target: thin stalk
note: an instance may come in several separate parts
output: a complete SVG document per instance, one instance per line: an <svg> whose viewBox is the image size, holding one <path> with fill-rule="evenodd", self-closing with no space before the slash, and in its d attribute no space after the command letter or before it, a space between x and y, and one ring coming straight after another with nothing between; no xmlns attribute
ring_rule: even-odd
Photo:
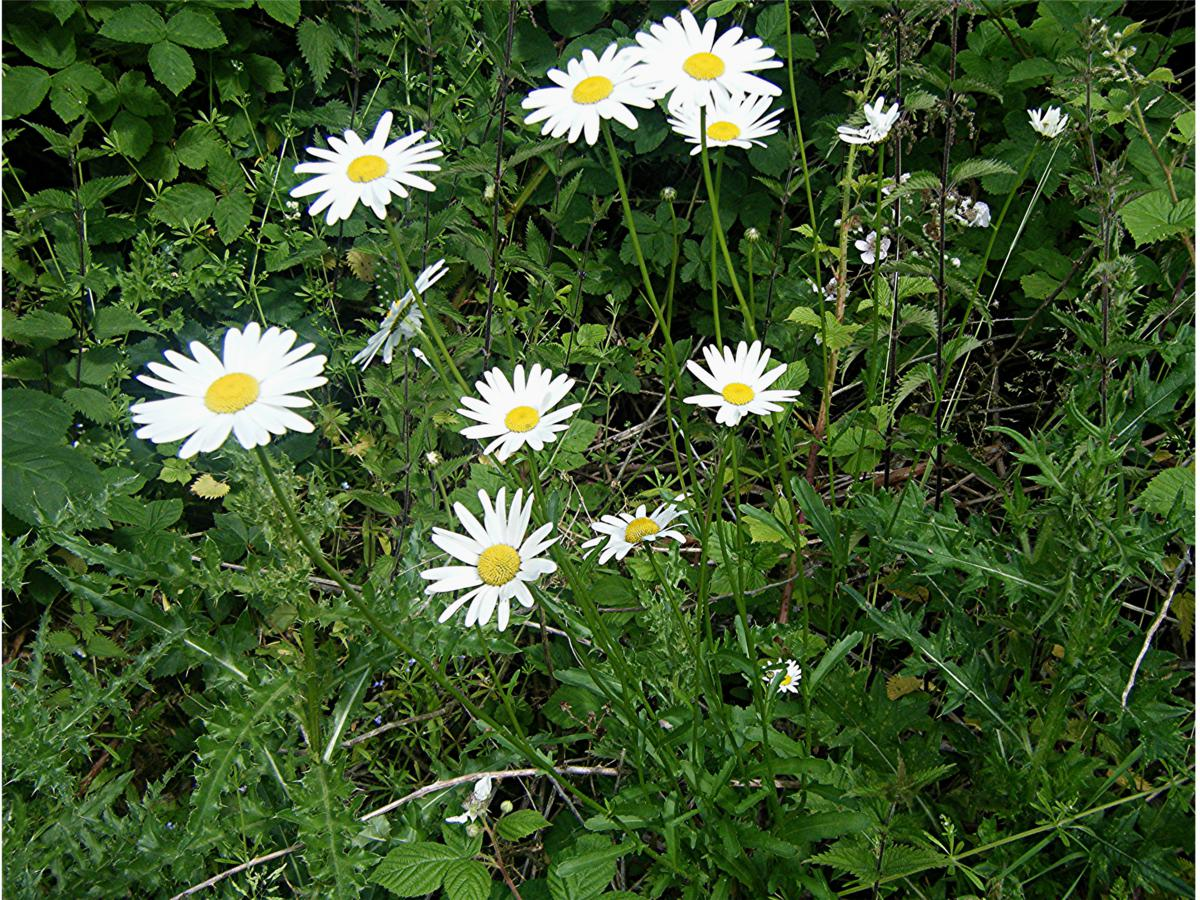
<svg viewBox="0 0 1200 900"><path fill-rule="evenodd" d="M883 403L886 416L883 459L884 489L890 488L894 431L894 419L890 405L896 391L899 311L900 304L899 289L899 267L892 272L892 303L889 319L888 347L885 362ZM895 240L896 261L903 258L901 242L902 199L899 189L902 176L902 144L899 133L895 134L893 149L896 197L893 208L893 232ZM895 90L898 97L902 97L902 67L903 9L898 2L893 5L895 20L894 64L895 72Z"/></svg>
<svg viewBox="0 0 1200 900"><path fill-rule="evenodd" d="M757 335L754 321L740 286L739 281L729 250L720 218L718 198L713 182L708 156L706 125L706 107L702 107L700 131L701 144L701 157L704 181L709 200L712 223L717 241L736 297L744 319L746 327L752 339L756 339Z"/></svg>
<svg viewBox="0 0 1200 900"><path fill-rule="evenodd" d="M517 4L516 0L510 0L504 58L499 80L497 107L499 117L494 176L494 190L491 223L492 250L485 317L483 352L485 365L490 357L491 351L493 304L498 281L499 255L501 248L501 238L499 228L499 208L501 201L504 134L507 117L505 105L510 80L508 72L513 44Z"/></svg>
<svg viewBox="0 0 1200 900"><path fill-rule="evenodd" d="M951 6L951 56L949 78L947 82L945 101L946 113L946 127L943 146L939 199L938 272L936 326L936 380L940 388L935 399L935 505L940 505L943 487L943 460L941 403L944 392L944 321L946 294L945 269L945 211L948 180L950 150L954 139L954 92L952 86L956 76L957 52L957 1Z"/></svg>

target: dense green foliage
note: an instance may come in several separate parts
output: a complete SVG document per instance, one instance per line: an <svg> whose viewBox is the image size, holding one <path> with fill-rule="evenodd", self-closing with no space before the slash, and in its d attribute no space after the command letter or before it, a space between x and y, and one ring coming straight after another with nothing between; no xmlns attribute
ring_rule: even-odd
<svg viewBox="0 0 1200 900"><path fill-rule="evenodd" d="M584 48L599 50L680 9L669 2L432 0L91 2L4 3L4 894L13 897L167 896L270 853L210 889L223 896L670 897L1167 897L1193 893L1194 139L1191 11L1185 4L1011 1L795 4L717 0L696 11L759 36L790 64L762 74L783 88L781 129L760 148L710 154L731 263L722 260L700 163L658 110L639 110L639 129L613 128L647 272L666 318L652 312L605 145L545 139L523 122L522 97ZM365 135L389 108L403 133L423 127L444 146L436 188L390 206L411 269L445 256L451 273L424 298L462 375L538 362L576 378L571 428L541 454L499 466L460 434L459 386L406 351L362 371L350 362L405 285L390 235L366 209L330 228L287 197L305 149L349 128ZM155 394L133 378L163 353L254 320L294 329L331 360L309 415L317 431L275 439L268 452L308 532L397 638L389 641L310 560L256 458L236 445L190 459L133 436L128 407ZM538 484L537 520L557 524L559 571L507 631L439 623L419 572L445 563L429 530L455 526L451 504ZM696 391L681 366L716 334L727 344L757 334L789 368L779 386L802 392L790 409L728 429L678 399ZM592 519L686 495L688 543L598 566L579 548ZM835 130L876 95L901 96L904 116L888 142L851 151ZM989 228L941 220L942 190L990 205ZM478 823L451 823L483 772L506 772ZM1072 118L1061 139L1039 138L1025 111L1055 104ZM793 657L805 673L797 694L774 692L761 675ZM890 255L864 266L853 241L888 226ZM841 271L845 294L823 289Z"/></svg>

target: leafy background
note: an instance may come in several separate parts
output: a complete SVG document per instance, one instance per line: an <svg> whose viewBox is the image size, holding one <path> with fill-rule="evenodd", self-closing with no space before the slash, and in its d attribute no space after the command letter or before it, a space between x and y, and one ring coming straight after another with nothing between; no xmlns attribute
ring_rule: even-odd
<svg viewBox="0 0 1200 900"><path fill-rule="evenodd" d="M240 863L285 850L212 888L230 896L508 896L507 874L524 897L659 896L1183 896L1193 891L1193 363L1193 14L1185 4L1097 2L904 3L901 25L889 4L713 1L696 13L745 26L794 67L779 70L785 128L762 149L727 155L721 172L721 218L739 266L754 267L761 332L802 394L796 415L748 438L741 460L747 502L709 523L738 553L690 544L653 570L643 557L595 574L593 600L624 647L623 668L591 650L566 584L552 586L556 618L489 638L436 624L416 574L434 559L426 536L453 502L504 480L458 433L457 395L409 356L361 373L348 363L398 289L387 238L364 213L329 229L287 200L304 147L394 109L401 129L427 128L447 149L436 192L399 204L410 264L447 257L452 273L430 297L464 374L533 360L572 373L587 404L551 457L546 503L565 532L606 511L676 493L661 399L666 368L604 155L521 126L520 100L553 66L678 11L676 3L221 0L105 4L44 0L4 5L4 888L14 896L170 896ZM330 357L330 384L315 393L317 432L274 442L309 529L401 634L489 711L513 708L523 733L607 811L590 815L543 777L499 780L496 799L515 806L484 836L443 824L469 792L469 781L370 816L423 784L530 764L370 631L309 565L255 466L237 449L184 462L132 436L127 407L150 394L132 377L163 351L253 319L292 327ZM696 160L653 112L634 133L615 128L652 279L666 286L681 359L712 336L712 222ZM881 173L903 152L906 255L890 270L851 266L850 306L838 322L809 285L835 267L841 214L878 226L891 220L870 155L848 183L835 128L875 93L894 93L896 42L906 117ZM746 595L757 654L803 662L804 692L776 703L770 730L760 730L734 634L733 594ZM996 230L953 227L941 314L931 203L951 115L950 179L961 194L989 202ZM699 602L713 611L723 700L711 717L693 717L695 659L680 641L671 609ZM1053 148L1029 129L1025 109L1055 102L1080 126ZM814 423L832 350L841 352L839 389L811 466ZM662 734L648 737L644 713L611 700L632 678L649 697ZM1146 633L1169 596L1171 605L1125 704L1121 697ZM703 466L722 454L721 436L700 419L692 428ZM896 343L881 336L898 294ZM729 304L725 339L742 337ZM795 477L774 475L781 454Z"/></svg>

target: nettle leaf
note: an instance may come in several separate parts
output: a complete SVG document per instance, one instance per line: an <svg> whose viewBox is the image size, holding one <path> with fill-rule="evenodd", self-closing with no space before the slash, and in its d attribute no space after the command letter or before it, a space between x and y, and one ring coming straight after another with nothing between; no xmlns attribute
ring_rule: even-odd
<svg viewBox="0 0 1200 900"><path fill-rule="evenodd" d="M1122 221L1133 237L1137 246L1163 240L1176 234L1189 232L1193 224L1195 203L1193 199L1187 198L1177 204L1173 203L1165 188L1147 193L1123 206L1119 212Z"/></svg>
<svg viewBox="0 0 1200 900"><path fill-rule="evenodd" d="M70 65L76 61L76 47L74 34L65 28L57 27L46 28L40 23L32 20L25 22L14 22L6 28L6 37L23 53L38 64L54 69L60 69Z"/></svg>
<svg viewBox="0 0 1200 900"><path fill-rule="evenodd" d="M84 209L90 209L113 192L128 185L132 180L133 176L102 176L104 177L93 178L81 185L79 192L79 200Z"/></svg>
<svg viewBox="0 0 1200 900"><path fill-rule="evenodd" d="M1163 517L1168 516L1177 504L1181 504L1183 513L1189 521L1194 515L1195 507L1195 470L1190 467L1177 467L1158 472L1133 502L1138 506Z"/></svg>
<svg viewBox="0 0 1200 900"><path fill-rule="evenodd" d="M71 320L65 315L42 309L35 309L15 320L6 311L4 323L4 340L22 344L34 344L38 343L51 344L68 338L75 334L75 327Z"/></svg>
<svg viewBox="0 0 1200 900"><path fill-rule="evenodd" d="M18 66L7 69L0 84L2 91L3 118L8 119L19 117L30 113L40 106L49 90L51 83L50 75L43 69L27 66Z"/></svg>
<svg viewBox="0 0 1200 900"><path fill-rule="evenodd" d="M321 88L331 71L333 54L337 46L337 35L335 30L326 20L306 19L301 22L297 31L297 39L300 50L309 68L317 88Z"/></svg>
<svg viewBox="0 0 1200 900"><path fill-rule="evenodd" d="M153 44L163 40L167 35L167 27L161 15L149 4L138 3L118 9L105 20L100 30L101 35L121 42Z"/></svg>
<svg viewBox="0 0 1200 900"><path fill-rule="evenodd" d="M497 834L503 839L509 841L518 841L541 829L549 826L550 822L535 810L525 809L516 811L500 818L497 823Z"/></svg>
<svg viewBox="0 0 1200 900"><path fill-rule="evenodd" d="M208 188L198 184L187 183L172 186L163 191L151 211L152 217L174 227L180 228L206 220L213 214L216 202L215 194Z"/></svg>
<svg viewBox="0 0 1200 900"><path fill-rule="evenodd" d="M211 12L198 10L193 8L184 8L175 14L166 25L167 36L171 41L184 46L199 49L212 49L226 45L227 39L215 16Z"/></svg>
<svg viewBox="0 0 1200 900"><path fill-rule="evenodd" d="M147 57L154 77L175 94L178 95L195 80L195 70L190 56L187 51L178 45L169 41L162 41L152 46Z"/></svg>
<svg viewBox="0 0 1200 900"><path fill-rule="evenodd" d="M380 863L371 875L371 881L381 885L399 897L419 897L437 890L441 885L451 862L459 860L457 853L443 844L428 842L416 842L402 845L391 851Z"/></svg>
<svg viewBox="0 0 1200 900"><path fill-rule="evenodd" d="M107 306L97 311L93 327L97 338L104 339L121 336L133 331L153 333L158 333L156 329L147 322L140 313L123 307Z"/></svg>
<svg viewBox="0 0 1200 900"><path fill-rule="evenodd" d="M1006 174L1015 174L1015 170L1007 163L994 159L976 158L956 164L951 172L950 183L955 185L965 181L982 178L988 176Z"/></svg>

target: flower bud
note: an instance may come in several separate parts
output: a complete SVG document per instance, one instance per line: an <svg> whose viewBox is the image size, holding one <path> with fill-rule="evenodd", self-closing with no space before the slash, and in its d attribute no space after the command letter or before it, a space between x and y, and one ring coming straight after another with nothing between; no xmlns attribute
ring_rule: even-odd
<svg viewBox="0 0 1200 900"><path fill-rule="evenodd" d="M663 188L660 193L661 199L667 202L673 202L677 197L677 192L675 188L667 186Z"/></svg>
<svg viewBox="0 0 1200 900"><path fill-rule="evenodd" d="M756 242L760 240L760 233L755 227L748 227L745 232L745 236L746 240L752 243Z"/></svg>
<svg viewBox="0 0 1200 900"><path fill-rule="evenodd" d="M501 802L500 807L501 813L506 815L512 812L513 808L513 802L506 800Z"/></svg>

